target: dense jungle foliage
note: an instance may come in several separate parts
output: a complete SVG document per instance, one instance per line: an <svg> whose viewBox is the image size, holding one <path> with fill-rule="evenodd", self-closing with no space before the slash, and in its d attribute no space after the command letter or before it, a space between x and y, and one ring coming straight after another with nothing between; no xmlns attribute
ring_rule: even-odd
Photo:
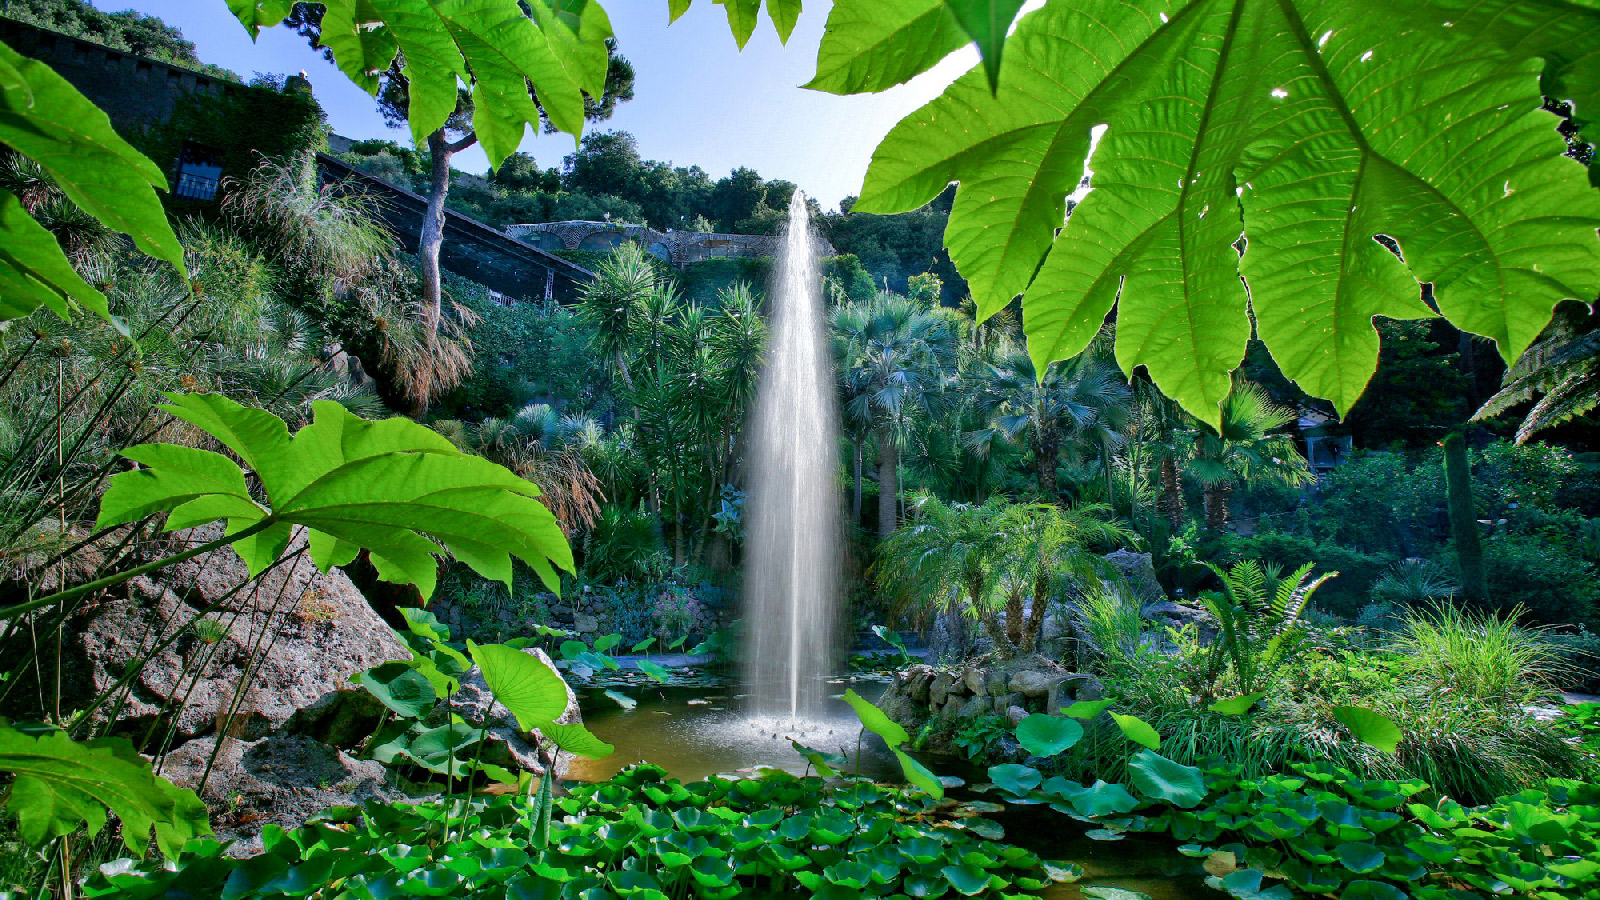
<svg viewBox="0 0 1600 900"><path fill-rule="evenodd" d="M823 288L842 430L839 454L853 643L882 639L898 685L934 672L912 659L926 637L948 683L1022 660L1093 681L1102 697L905 724L848 688L855 756L792 742L805 774L760 769L684 783L647 764L594 784L561 784L560 762L614 750L584 725L569 685L627 671L585 694L631 711L648 691L692 677L662 660L736 658L744 499L743 430L765 363L768 260L723 261L675 271L634 245L583 260L596 274L572 305L503 297L437 269L444 204L496 225L580 217L765 235L779 231L796 184L648 160L626 132L590 132L557 168L516 153L526 126L578 133L631 95L632 76L600 3L228 0L250 34L288 21L411 133L411 143L356 142L344 158L430 198L417 256L403 253L368 198L320 184L314 160L329 136L316 101L289 78L183 109L168 125L127 136L48 65L0 50L0 888L7 896L460 897L1024 896L1093 875L1055 850L1065 829L1105 842L1149 838L1203 862L1209 886L1236 898L1600 897L1600 714L1578 694L1600 688L1600 483L1593 427L1600 212L1586 131L1600 81L1600 14L1589 3L1332 0L1051 0L1019 18L1021 0L837 0L811 88L840 93L886 90L974 42L983 62L884 139L859 199L812 218L834 248ZM366 709L325 752L379 772L385 791L257 829L257 846L214 839L246 816L204 794L232 745L266 740L248 696L278 642L343 626L300 565L347 582L394 655L338 678ZM61 0L15 0L0 14L191 67L196 48L159 19ZM227 151L217 202L205 206L162 195L176 143L196 134ZM155 625L114 665L82 655L84 621L109 609L144 611ZM730 0L720 5L740 46L764 20L787 41L799 0ZM495 167L487 178L451 172L450 156L476 141ZM859 774L867 740L899 767L888 785ZM937 774L940 744L965 754L978 781ZM179 786L179 752L207 739L197 779ZM226 662L240 674L215 697L199 685ZM1129 900L1132 892L1094 883L1084 895Z"/></svg>

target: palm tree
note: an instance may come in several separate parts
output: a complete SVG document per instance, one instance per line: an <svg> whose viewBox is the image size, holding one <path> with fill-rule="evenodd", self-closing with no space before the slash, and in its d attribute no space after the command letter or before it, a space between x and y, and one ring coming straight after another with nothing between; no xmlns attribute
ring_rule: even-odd
<svg viewBox="0 0 1600 900"><path fill-rule="evenodd" d="M1000 532L1008 539L1004 554L1007 560L1005 636L1018 653L1033 653L1038 647L1050 598L1066 578L1090 579L1108 576L1109 564L1091 549L1095 545L1131 543L1134 536L1124 525L1111 519L1111 508L1103 504L1088 504L1062 507L1045 502L1013 506L1003 514Z"/></svg>
<svg viewBox="0 0 1600 900"><path fill-rule="evenodd" d="M861 440L870 432L878 446L879 536L887 539L898 523L898 475L900 440L910 417L935 405L955 355L956 342L945 318L902 296L884 293L864 303L850 303L836 309L832 317L840 375L844 387L846 416L856 438L859 458ZM858 461L856 495L860 492Z"/></svg>
<svg viewBox="0 0 1600 900"><path fill-rule="evenodd" d="M1239 484L1264 481L1296 486L1312 483L1315 476L1289 435L1277 430L1294 420L1296 412L1273 402L1261 385L1239 380L1221 404L1221 428L1217 432L1204 425L1195 430L1188 470L1204 487L1205 527L1214 530L1226 527L1230 516L1228 498Z"/></svg>
<svg viewBox="0 0 1600 900"><path fill-rule="evenodd" d="M1516 443L1525 443L1537 432L1582 415L1600 406L1600 329L1594 313L1586 305L1564 305L1541 336L1506 372L1501 389L1486 401L1472 418L1478 420L1495 417L1542 394L1523 418L1516 432Z"/></svg>
<svg viewBox="0 0 1600 900"><path fill-rule="evenodd" d="M919 493L910 504L913 518L881 540L877 561L871 571L874 580L889 594L895 615L938 613L956 609L980 623L998 648L1009 643L999 621L994 588L1004 566L1010 542L1002 526L1010 505L1002 498L994 498L982 505L945 503L930 494Z"/></svg>
<svg viewBox="0 0 1600 900"><path fill-rule="evenodd" d="M1031 357L1023 347L1012 347L983 368L975 403L991 424L968 435L973 446L981 449L998 437L1010 442L1025 442L1034 454L1038 487L1042 498L1053 503L1058 496L1056 468L1065 442L1094 450L1109 475L1112 448L1122 441L1122 432L1128 421L1132 392L1123 376L1106 359L1099 345L1069 360L1050 364L1041 378Z"/></svg>

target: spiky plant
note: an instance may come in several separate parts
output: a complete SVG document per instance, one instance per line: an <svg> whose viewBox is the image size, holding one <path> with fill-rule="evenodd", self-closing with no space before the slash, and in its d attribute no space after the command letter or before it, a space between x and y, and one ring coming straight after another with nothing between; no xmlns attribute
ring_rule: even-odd
<svg viewBox="0 0 1600 900"><path fill-rule="evenodd" d="M1221 427L1216 431L1202 424L1194 429L1192 451L1186 468L1204 487L1205 520L1207 528L1217 530L1227 525L1231 515L1228 503L1231 493L1241 484L1256 482L1278 483L1295 486L1311 483L1316 477L1289 435L1279 430L1295 420L1295 412L1274 402L1260 385L1241 380L1237 382L1221 405Z"/></svg>
<svg viewBox="0 0 1600 900"><path fill-rule="evenodd" d="M1284 577L1280 566L1243 559L1226 570L1213 564L1207 564L1221 581L1222 592L1202 595L1201 601L1220 629L1208 653L1198 685L1202 700L1208 700L1229 666L1241 692L1250 693L1266 687L1280 669L1310 650L1310 633L1300 622L1317 588L1339 573L1333 572L1312 578L1313 564L1307 563Z"/></svg>
<svg viewBox="0 0 1600 900"><path fill-rule="evenodd" d="M1517 427L1516 443L1525 443L1538 432L1583 415L1600 406L1600 325L1591 307L1568 304L1562 306L1542 335L1505 373L1501 389L1487 400L1473 415L1475 421L1498 417L1523 404L1534 402Z"/></svg>

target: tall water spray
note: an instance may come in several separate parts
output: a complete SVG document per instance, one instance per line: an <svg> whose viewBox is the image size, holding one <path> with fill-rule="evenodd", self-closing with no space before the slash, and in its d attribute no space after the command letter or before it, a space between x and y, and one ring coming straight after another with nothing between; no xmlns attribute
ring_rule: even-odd
<svg viewBox="0 0 1600 900"><path fill-rule="evenodd" d="M816 718L825 696L825 682L832 666L840 538L840 496L836 479L837 447L836 395L823 306L817 248L804 196L796 190L790 206L787 230L770 299L771 323L766 364L750 429L747 457L745 614L747 688L755 715L804 721Z"/></svg>

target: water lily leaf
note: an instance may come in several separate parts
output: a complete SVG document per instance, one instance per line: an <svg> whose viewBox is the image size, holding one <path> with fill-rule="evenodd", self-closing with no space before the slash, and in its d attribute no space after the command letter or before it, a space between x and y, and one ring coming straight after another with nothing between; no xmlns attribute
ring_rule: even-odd
<svg viewBox="0 0 1600 900"><path fill-rule="evenodd" d="M1018 764L1003 764L992 766L988 769L989 778L998 786L1012 794L1025 795L1041 785L1042 777L1038 770L1032 767Z"/></svg>
<svg viewBox="0 0 1600 900"><path fill-rule="evenodd" d="M1191 808L1198 805L1206 794L1205 782L1199 769L1180 764L1147 749L1134 754L1128 765L1133 786L1150 798L1165 800L1180 808Z"/></svg>
<svg viewBox="0 0 1600 900"><path fill-rule="evenodd" d="M1072 806L1080 815L1097 818L1129 812L1139 806L1139 801L1120 784L1108 783L1101 780L1072 797L1070 801Z"/></svg>
<svg viewBox="0 0 1600 900"><path fill-rule="evenodd" d="M1084 875L1084 869L1078 863L1056 860L1042 860L1041 866L1052 881L1059 883L1070 883L1078 881Z"/></svg>
<svg viewBox="0 0 1600 900"><path fill-rule="evenodd" d="M420 718L436 706L438 698L432 683L425 675L407 663L395 661L381 664L358 674L357 681L364 689L397 715L406 718Z"/></svg>
<svg viewBox="0 0 1600 900"><path fill-rule="evenodd" d="M643 653L656 642L657 637L649 637L637 643L630 648L630 653L635 654Z"/></svg>
<svg viewBox="0 0 1600 900"><path fill-rule="evenodd" d="M1110 715L1127 738L1151 750L1159 750L1161 741L1158 733L1152 727L1137 716L1126 714L1110 713Z"/></svg>
<svg viewBox="0 0 1600 900"><path fill-rule="evenodd" d="M612 633L600 637L595 640L593 650L599 653L604 653L608 652L622 642L622 637L620 634Z"/></svg>
<svg viewBox="0 0 1600 900"><path fill-rule="evenodd" d="M604 691L604 695L618 704L622 709L632 711L637 705L638 701L626 695L614 690L608 689Z"/></svg>
<svg viewBox="0 0 1600 900"><path fill-rule="evenodd" d="M1387 883L1366 879L1357 879L1346 884L1340 896L1341 900L1407 900L1407 893Z"/></svg>
<svg viewBox="0 0 1600 900"><path fill-rule="evenodd" d="M1356 739L1389 753L1394 753L1404 736L1399 727L1388 717L1369 709L1351 706L1340 706L1333 709L1334 717L1349 730Z"/></svg>
<svg viewBox="0 0 1600 900"><path fill-rule="evenodd" d="M1086 897L1095 898L1095 900L1153 900L1150 895L1140 892L1106 886L1089 886L1081 889L1081 893Z"/></svg>
<svg viewBox="0 0 1600 900"><path fill-rule="evenodd" d="M844 693L844 698L854 710L864 727L884 740L890 748L896 748L909 741L909 735L903 727L891 719L875 706L862 698L851 688Z"/></svg>
<svg viewBox="0 0 1600 900"><path fill-rule="evenodd" d="M558 672L539 658L524 651L496 644L481 645L469 643L469 649L495 699L511 711L524 731L532 731L562 716L568 705L568 689Z"/></svg>
<svg viewBox="0 0 1600 900"><path fill-rule="evenodd" d="M1218 701L1208 706L1209 710L1225 715L1240 715L1250 710L1265 696L1265 692L1256 692Z"/></svg>
<svg viewBox="0 0 1600 900"><path fill-rule="evenodd" d="M657 681L664 683L670 682L674 675L669 670L659 664L649 660L639 660L634 663L638 669Z"/></svg>
<svg viewBox="0 0 1600 900"><path fill-rule="evenodd" d="M902 771L908 783L912 784L926 792L936 800L941 800L944 796L944 787L940 779L921 763L899 748L893 748L893 752L902 767Z"/></svg>
<svg viewBox="0 0 1600 900"><path fill-rule="evenodd" d="M1385 854L1374 845L1366 842L1346 842L1335 847L1335 853L1343 866L1353 872L1364 874L1372 872L1382 866L1386 858Z"/></svg>
<svg viewBox="0 0 1600 900"><path fill-rule="evenodd" d="M1076 719L1040 714L1033 714L1024 718L1016 727L1015 734L1018 741L1030 754L1038 756L1052 756L1074 746L1083 736L1083 727Z"/></svg>
<svg viewBox="0 0 1600 900"><path fill-rule="evenodd" d="M1263 873L1256 869L1243 869L1216 880L1221 888L1238 900L1291 900L1292 893L1281 884L1267 888L1262 887ZM1206 881L1212 883L1213 877Z"/></svg>
<svg viewBox="0 0 1600 900"><path fill-rule="evenodd" d="M974 896L988 890L992 877L989 872L975 866L962 864L946 866L940 871L945 879L957 892L967 896Z"/></svg>
<svg viewBox="0 0 1600 900"><path fill-rule="evenodd" d="M1113 700L1098 700L1094 701L1078 701L1063 709L1064 715L1086 720L1094 718L1113 704Z"/></svg>

